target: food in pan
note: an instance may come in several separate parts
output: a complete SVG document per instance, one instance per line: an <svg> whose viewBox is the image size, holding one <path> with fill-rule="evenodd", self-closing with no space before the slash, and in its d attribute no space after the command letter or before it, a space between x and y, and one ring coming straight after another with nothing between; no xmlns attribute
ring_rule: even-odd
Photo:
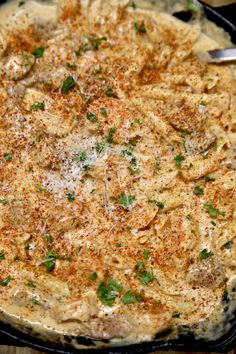
<svg viewBox="0 0 236 354"><path fill-rule="evenodd" d="M206 321L213 324L215 314L222 313L222 300L231 294L235 278L236 246L235 234L236 144L235 66L217 66L199 62L196 52L219 47L216 39L212 39L202 33L200 24L188 25L165 13L139 7L134 1L68 1L53 3L13 3L1 9L0 46L0 309L0 319L26 332L31 330L55 341L62 335L91 338L97 345L119 345L153 340L158 332L184 325L193 325Z"/></svg>

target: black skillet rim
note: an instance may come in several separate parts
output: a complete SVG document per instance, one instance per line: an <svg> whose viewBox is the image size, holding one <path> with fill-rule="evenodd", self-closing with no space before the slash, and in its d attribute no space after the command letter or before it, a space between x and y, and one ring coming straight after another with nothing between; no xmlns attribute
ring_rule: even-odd
<svg viewBox="0 0 236 354"><path fill-rule="evenodd" d="M164 338L157 341L140 343L127 346L119 347L96 349L89 349L90 340L85 338L80 338L79 340L88 345L88 349L77 350L66 347L59 346L47 343L35 337L25 334L6 324L0 322L0 345L10 345L26 347L30 347L34 349L49 353L60 354L72 354L76 353L83 354L120 354L125 353L129 354L148 353L158 350L166 351L170 350L200 352L200 351L226 353L236 347L236 314L235 314L232 327L229 332L219 339L215 341L196 340L191 333L179 336L179 338L175 340L165 341ZM236 13L236 2L234 4L223 8L213 9L209 6L203 5L206 14L209 20L213 21L219 26L224 28L230 35L233 43L236 43L236 19L231 15ZM0 5L7 1L4 0L0 0Z"/></svg>

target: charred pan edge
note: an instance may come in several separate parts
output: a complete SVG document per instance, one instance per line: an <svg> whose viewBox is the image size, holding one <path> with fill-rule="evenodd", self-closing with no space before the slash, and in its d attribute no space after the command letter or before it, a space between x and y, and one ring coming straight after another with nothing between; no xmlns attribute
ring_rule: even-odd
<svg viewBox="0 0 236 354"><path fill-rule="evenodd" d="M225 321L229 321L232 325L230 330L219 339L214 341L199 340L195 338L190 328L186 327L181 329L177 339L167 340L167 337L170 331L166 331L157 335L155 341L136 344L119 347L109 348L102 348L101 340L99 346L102 349L93 349L96 347L96 343L90 338L80 336L76 337L64 336L65 346L44 342L36 335L32 331L31 335L23 333L7 324L0 322L0 345L5 345L26 346L49 353L68 354L78 353L83 354L93 353L100 354L110 354L127 353L131 354L138 353L149 353L155 350L159 350L192 351L197 352L201 351L208 352L213 352L225 353L235 348L236 346L236 310L232 317L225 316ZM209 20L213 21L219 26L224 28L231 36L233 43L236 43L236 25L230 22L230 18L236 9L236 4L225 7L221 9L213 10L210 6L202 5ZM80 349L80 350L71 348L70 342L75 339L78 344L82 345L87 349ZM0 0L0 5L6 2L6 0Z"/></svg>

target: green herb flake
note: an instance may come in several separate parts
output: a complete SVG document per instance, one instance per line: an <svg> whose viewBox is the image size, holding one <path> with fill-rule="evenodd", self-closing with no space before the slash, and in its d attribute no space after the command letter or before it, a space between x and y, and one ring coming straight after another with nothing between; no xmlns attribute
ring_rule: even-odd
<svg viewBox="0 0 236 354"><path fill-rule="evenodd" d="M107 37L105 36L101 36L103 37L97 38L87 37L87 38L91 45L94 50L98 50L99 47L103 41L107 41Z"/></svg>
<svg viewBox="0 0 236 354"><path fill-rule="evenodd" d="M216 179L209 176L204 176L204 180L206 183L209 182L214 182L215 180Z"/></svg>
<svg viewBox="0 0 236 354"><path fill-rule="evenodd" d="M2 253L0 253L0 261L6 260L5 259L5 255Z"/></svg>
<svg viewBox="0 0 236 354"><path fill-rule="evenodd" d="M40 184L34 184L34 187L40 192L46 192L46 189Z"/></svg>
<svg viewBox="0 0 236 354"><path fill-rule="evenodd" d="M38 142L42 141L41 140L41 136L42 135L38 134L35 136L35 141Z"/></svg>
<svg viewBox="0 0 236 354"><path fill-rule="evenodd" d="M222 297L222 301L228 301L229 299L228 294L229 296L229 293L227 289L224 289Z"/></svg>
<svg viewBox="0 0 236 354"><path fill-rule="evenodd" d="M98 143L95 148L96 148L97 153L99 154L103 151L105 147L105 143L103 142L99 143Z"/></svg>
<svg viewBox="0 0 236 354"><path fill-rule="evenodd" d="M99 286L96 293L99 299L102 303L111 307L113 305L118 294L119 293L123 290L123 287L114 280L115 279L109 278L107 282L100 282Z"/></svg>
<svg viewBox="0 0 236 354"><path fill-rule="evenodd" d="M28 287L33 289L37 287L36 286L30 279L27 284Z"/></svg>
<svg viewBox="0 0 236 354"><path fill-rule="evenodd" d="M164 207L164 203L159 201L157 201L154 199L148 199L148 203L153 203L154 204L161 209L165 208Z"/></svg>
<svg viewBox="0 0 236 354"><path fill-rule="evenodd" d="M205 160L206 159L209 157L209 152L202 154L202 156Z"/></svg>
<svg viewBox="0 0 236 354"><path fill-rule="evenodd" d="M57 259L62 259L63 257L56 253L51 251L47 251L46 256L46 257L42 262L42 263L45 267L46 268L46 272L50 272L55 269L55 263Z"/></svg>
<svg viewBox="0 0 236 354"><path fill-rule="evenodd" d="M100 109L101 114L106 117L108 114L107 108L103 107Z"/></svg>
<svg viewBox="0 0 236 354"><path fill-rule="evenodd" d="M97 121L97 117L95 113L89 112L87 114L87 118L90 122L95 123Z"/></svg>
<svg viewBox="0 0 236 354"><path fill-rule="evenodd" d="M145 271L145 266L143 262L137 262L135 266L135 270L136 269L139 271Z"/></svg>
<svg viewBox="0 0 236 354"><path fill-rule="evenodd" d="M24 5L26 3L24 2L26 1L22 0L18 2L18 7L20 7Z"/></svg>
<svg viewBox="0 0 236 354"><path fill-rule="evenodd" d="M148 251L150 250L144 249L143 252L143 256L145 260L148 260L150 252Z"/></svg>
<svg viewBox="0 0 236 354"><path fill-rule="evenodd" d="M132 7L133 10L136 10L137 6L135 2L133 1L132 0L129 6Z"/></svg>
<svg viewBox="0 0 236 354"><path fill-rule="evenodd" d="M9 200L7 199L0 199L0 204L5 205L9 204Z"/></svg>
<svg viewBox="0 0 236 354"><path fill-rule="evenodd" d="M197 13L199 10L199 8L195 5L193 0L188 0L186 4L186 9L187 11L191 11L193 13Z"/></svg>
<svg viewBox="0 0 236 354"><path fill-rule="evenodd" d="M203 210L204 208L212 217L225 216L225 212L223 211L218 210L220 209L215 208L210 204L204 204L203 206Z"/></svg>
<svg viewBox="0 0 236 354"><path fill-rule="evenodd" d="M231 249L232 245L232 243L233 242L229 241L227 242L222 246L226 249Z"/></svg>
<svg viewBox="0 0 236 354"><path fill-rule="evenodd" d="M144 271L145 272L141 273L138 275L140 280L143 285L147 285L155 280L155 277L153 273L152 272Z"/></svg>
<svg viewBox="0 0 236 354"><path fill-rule="evenodd" d="M132 205L132 204L135 200L135 196L125 194L121 194L116 200L120 205L126 209L130 206Z"/></svg>
<svg viewBox="0 0 236 354"><path fill-rule="evenodd" d="M80 246L76 248L76 253L79 255L82 249L82 246Z"/></svg>
<svg viewBox="0 0 236 354"><path fill-rule="evenodd" d="M122 247L122 243L116 243L116 247L119 248L121 248Z"/></svg>
<svg viewBox="0 0 236 354"><path fill-rule="evenodd" d="M36 299L38 298L32 298L32 304L35 305L39 305L40 304L38 300Z"/></svg>
<svg viewBox="0 0 236 354"><path fill-rule="evenodd" d="M216 226L216 222L214 221L210 221L210 223L214 226Z"/></svg>
<svg viewBox="0 0 236 354"><path fill-rule="evenodd" d="M108 134L106 138L106 141L109 143L113 143L114 135L117 130L117 128L115 127L113 127L109 129Z"/></svg>
<svg viewBox="0 0 236 354"><path fill-rule="evenodd" d="M200 100L200 105L203 106L207 106L207 102L203 100L201 102Z"/></svg>
<svg viewBox="0 0 236 354"><path fill-rule="evenodd" d="M97 278L98 277L96 272L92 272L89 276L88 279L91 281L95 281Z"/></svg>
<svg viewBox="0 0 236 354"><path fill-rule="evenodd" d="M10 162L11 160L12 162L12 157L11 153L4 153L3 157L5 160Z"/></svg>
<svg viewBox="0 0 236 354"><path fill-rule="evenodd" d="M178 155L174 157L174 160L177 167L180 167L182 162L184 159L183 155L182 154L178 154Z"/></svg>
<svg viewBox="0 0 236 354"><path fill-rule="evenodd" d="M134 22L134 28L137 34L138 33L145 33L147 32L146 27L142 24L137 23L139 22Z"/></svg>
<svg viewBox="0 0 236 354"><path fill-rule="evenodd" d="M197 195L203 195L204 193L203 189L199 186L195 186L194 189L194 193Z"/></svg>
<svg viewBox="0 0 236 354"><path fill-rule="evenodd" d="M125 157L128 157L133 155L133 153L131 149L125 149L121 151L121 155Z"/></svg>
<svg viewBox="0 0 236 354"><path fill-rule="evenodd" d="M180 318L181 314L182 313L176 312L172 315L172 318Z"/></svg>
<svg viewBox="0 0 236 354"><path fill-rule="evenodd" d="M114 93L112 88L108 88L105 92L106 96L110 97L114 96Z"/></svg>
<svg viewBox="0 0 236 354"><path fill-rule="evenodd" d="M76 56L80 56L82 52L86 52L88 49L88 43L83 43L85 44L81 44L77 50L75 52Z"/></svg>
<svg viewBox="0 0 236 354"><path fill-rule="evenodd" d="M66 63L66 66L70 69L74 70L78 67L77 66L76 64Z"/></svg>
<svg viewBox="0 0 236 354"><path fill-rule="evenodd" d="M4 280L0 282L0 285L4 287L8 286L8 285L13 278L9 275L10 276L7 276Z"/></svg>
<svg viewBox="0 0 236 354"><path fill-rule="evenodd" d="M53 240L52 236L48 234L49 235L45 235L44 238L44 240L49 243L52 243L53 241Z"/></svg>
<svg viewBox="0 0 236 354"><path fill-rule="evenodd" d="M32 105L31 104L31 109L32 111L43 110L45 109L45 104L42 100L42 102L37 102Z"/></svg>
<svg viewBox="0 0 236 354"><path fill-rule="evenodd" d="M72 76L68 76L63 83L61 90L62 94L68 94L70 90L74 88L77 85L73 77Z"/></svg>
<svg viewBox="0 0 236 354"><path fill-rule="evenodd" d="M69 202L74 202L75 200L75 195L72 193L67 193L66 195Z"/></svg>
<svg viewBox="0 0 236 354"><path fill-rule="evenodd" d="M208 249L204 249L200 252L199 257L199 258L201 261L206 259L212 256L213 256L213 252L206 250Z"/></svg>
<svg viewBox="0 0 236 354"><path fill-rule="evenodd" d="M36 57L34 58L39 58L43 57L45 50L45 48L41 46L39 47L38 47L31 53Z"/></svg>
<svg viewBox="0 0 236 354"><path fill-rule="evenodd" d="M136 298L134 292L131 290L128 291L123 295L121 299L122 303L126 305L129 304L134 304L136 302Z"/></svg>
<svg viewBox="0 0 236 354"><path fill-rule="evenodd" d="M87 158L87 156L85 152L80 152L76 154L76 161L79 162L85 161Z"/></svg>

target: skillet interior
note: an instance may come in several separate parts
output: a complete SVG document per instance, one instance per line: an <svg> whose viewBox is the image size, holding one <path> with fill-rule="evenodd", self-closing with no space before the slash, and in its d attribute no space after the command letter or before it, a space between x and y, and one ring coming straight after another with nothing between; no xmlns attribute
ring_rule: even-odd
<svg viewBox="0 0 236 354"><path fill-rule="evenodd" d="M4 324L0 324L0 344L22 346L27 346L50 353L59 353L63 354L76 353L107 353L147 353L156 350L194 351L217 352L227 352L235 348L236 344L236 312L232 316L227 315L227 300L225 303L224 311L226 312L225 321L232 324L230 331L218 340L212 341L196 340L188 327L182 329L183 334L179 335L178 339L172 340L165 340L166 333L159 334L156 341L126 346L127 347L119 347L103 349L89 349L89 348L92 343L92 340L82 337L75 338L79 343L85 345L88 349L78 350L69 348L69 345L71 338L66 338L68 346L63 347L50 345L33 336L27 335L20 332L8 325ZM210 7L204 5L204 10L208 19L214 22L219 26L224 28L231 36L233 43L236 43L236 25L234 15L236 12L236 3L234 4L220 9L214 10ZM0 5L7 1L4 0L0 0Z"/></svg>

